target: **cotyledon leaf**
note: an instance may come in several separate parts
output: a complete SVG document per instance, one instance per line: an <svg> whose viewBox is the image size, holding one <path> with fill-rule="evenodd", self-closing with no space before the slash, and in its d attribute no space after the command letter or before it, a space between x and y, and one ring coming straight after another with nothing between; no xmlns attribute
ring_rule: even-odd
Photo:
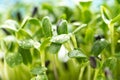
<svg viewBox="0 0 120 80"><path fill-rule="evenodd" d="M48 53L57 54L61 47L61 44L51 43L50 46L47 47L47 51Z"/></svg>
<svg viewBox="0 0 120 80"><path fill-rule="evenodd" d="M116 17L111 20L111 23L119 22L120 20L120 15L119 13Z"/></svg>
<svg viewBox="0 0 120 80"><path fill-rule="evenodd" d="M3 25L0 26L0 28L5 28L3 29L10 30L16 32L18 31L19 27L18 23L16 21L12 20L9 20L5 21Z"/></svg>
<svg viewBox="0 0 120 80"><path fill-rule="evenodd" d="M109 24L110 20L110 13L107 8L106 8L103 6L101 6L101 14L103 19L106 24Z"/></svg>
<svg viewBox="0 0 120 80"><path fill-rule="evenodd" d="M102 39L97 41L93 44L91 51L91 54L95 55L93 56L98 56L103 50L106 46L107 48L108 42L106 40Z"/></svg>
<svg viewBox="0 0 120 80"><path fill-rule="evenodd" d="M62 34L60 35L54 36L51 38L51 42L61 44L66 42L70 39L70 35L68 34Z"/></svg>
<svg viewBox="0 0 120 80"><path fill-rule="evenodd" d="M20 47L19 46L18 51L22 56L24 65L25 64L26 65L32 63L32 57L31 53L29 49L24 49Z"/></svg>
<svg viewBox="0 0 120 80"><path fill-rule="evenodd" d="M25 49L36 48L37 50L40 46L40 43L31 39L27 39L29 40L19 40L18 42L19 46Z"/></svg>
<svg viewBox="0 0 120 80"><path fill-rule="evenodd" d="M21 54L19 53L8 53L5 57L5 59L7 63L10 67L14 67L22 63L23 60Z"/></svg>
<svg viewBox="0 0 120 80"><path fill-rule="evenodd" d="M59 20L57 27L57 31L58 35L63 34L67 34L68 32L67 25L67 21L65 20L61 20L60 22Z"/></svg>
<svg viewBox="0 0 120 80"><path fill-rule="evenodd" d="M34 67L31 71L32 74L37 75L44 74L44 72L48 69L45 67Z"/></svg>
<svg viewBox="0 0 120 80"><path fill-rule="evenodd" d="M71 58L86 58L87 56L79 49L75 49L71 51L68 53L68 56Z"/></svg>
<svg viewBox="0 0 120 80"><path fill-rule="evenodd" d="M31 80L48 80L47 75L43 74L45 75L37 75L37 76L32 78Z"/></svg>
<svg viewBox="0 0 120 80"><path fill-rule="evenodd" d="M38 19L32 18L27 16L23 21L21 25L20 29L24 28L27 23L29 22L30 24L34 24L40 26L40 23Z"/></svg>
<svg viewBox="0 0 120 80"><path fill-rule="evenodd" d="M18 41L19 46L23 48L24 49L28 49L33 47L33 40L22 40Z"/></svg>
<svg viewBox="0 0 120 80"><path fill-rule="evenodd" d="M17 37L16 35L17 39L21 40L26 39L31 39L32 37L28 32L23 29L21 29L16 33Z"/></svg>
<svg viewBox="0 0 120 80"><path fill-rule="evenodd" d="M53 33L52 35L52 25L49 19L50 18L46 16L46 18L45 16L42 20L42 24L43 32L46 37L52 37Z"/></svg>

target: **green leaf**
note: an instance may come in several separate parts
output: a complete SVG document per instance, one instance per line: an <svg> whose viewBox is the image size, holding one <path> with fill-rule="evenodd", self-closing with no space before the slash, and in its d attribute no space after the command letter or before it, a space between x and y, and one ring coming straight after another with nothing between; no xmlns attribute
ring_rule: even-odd
<svg viewBox="0 0 120 80"><path fill-rule="evenodd" d="M37 50L40 46L40 43L31 39L27 39L29 40L19 40L18 43L20 47L24 49L37 48Z"/></svg>
<svg viewBox="0 0 120 80"><path fill-rule="evenodd" d="M31 53L29 49L24 49L19 47L18 53L19 52L22 56L24 65L25 64L26 65L30 63L32 63L32 57Z"/></svg>
<svg viewBox="0 0 120 80"><path fill-rule="evenodd" d="M120 0L116 0L119 4L120 4Z"/></svg>
<svg viewBox="0 0 120 80"><path fill-rule="evenodd" d="M57 31L58 35L63 34L67 34L68 32L67 25L67 21L66 20L63 20L59 21L59 22L57 26Z"/></svg>
<svg viewBox="0 0 120 80"><path fill-rule="evenodd" d="M53 33L52 35L52 25L48 17L44 17L42 20L42 25L43 31L46 37L52 37Z"/></svg>
<svg viewBox="0 0 120 80"><path fill-rule="evenodd" d="M16 38L17 36L17 39L22 40L27 39L31 39L32 38L30 34L24 30L22 29L21 29L15 34L17 34Z"/></svg>
<svg viewBox="0 0 120 80"><path fill-rule="evenodd" d="M3 40L4 43L3 44L5 49L10 52L14 52L17 44L17 40L16 40L15 36L10 35L3 38Z"/></svg>
<svg viewBox="0 0 120 80"><path fill-rule="evenodd" d="M92 19L92 14L90 10L84 10L83 12L83 16L82 21L85 23L89 23Z"/></svg>
<svg viewBox="0 0 120 80"><path fill-rule="evenodd" d="M44 50L49 44L50 46L51 41L50 43L50 38L45 38L47 39L44 39L40 46L40 51Z"/></svg>
<svg viewBox="0 0 120 80"><path fill-rule="evenodd" d="M62 34L60 35L59 35L52 37L51 42L61 44L66 42L70 39L70 35L66 34Z"/></svg>
<svg viewBox="0 0 120 80"><path fill-rule="evenodd" d="M61 47L61 44L51 43L50 46L47 47L47 51L48 53L57 54Z"/></svg>
<svg viewBox="0 0 120 80"><path fill-rule="evenodd" d="M3 29L10 30L16 32L18 31L19 27L18 23L16 21L12 20L7 20L7 22L6 20L4 24L0 26L0 28L5 28Z"/></svg>
<svg viewBox="0 0 120 80"><path fill-rule="evenodd" d="M92 54L95 56L97 56L102 52L104 48L106 48L108 44L106 40L102 39L100 40L95 42L92 47L91 51L91 55Z"/></svg>
<svg viewBox="0 0 120 80"><path fill-rule="evenodd" d="M29 18L28 16L26 17L25 17L21 25L21 26L20 30L22 27L23 29L26 24Z"/></svg>
<svg viewBox="0 0 120 80"><path fill-rule="evenodd" d="M31 80L48 80L47 75L37 75L37 76L32 78Z"/></svg>
<svg viewBox="0 0 120 80"><path fill-rule="evenodd" d="M40 23L38 19L34 18L29 18L28 22L29 20L29 23L36 25L39 25L40 27Z"/></svg>
<svg viewBox="0 0 120 80"><path fill-rule="evenodd" d="M35 75L39 75L44 74L45 71L46 73L47 68L45 67L34 67L31 71L31 73Z"/></svg>
<svg viewBox="0 0 120 80"><path fill-rule="evenodd" d="M17 41L15 37L16 36L9 35L11 36L6 36L3 40L8 43L11 42L16 42Z"/></svg>
<svg viewBox="0 0 120 80"><path fill-rule="evenodd" d="M111 18L110 17L111 14L110 13L107 8L106 8L103 6L101 6L101 14L103 19L106 24L109 24Z"/></svg>
<svg viewBox="0 0 120 80"><path fill-rule="evenodd" d="M20 40L22 41L18 41L20 47L24 49L29 49L33 47L33 42L34 44L33 40Z"/></svg>
<svg viewBox="0 0 120 80"><path fill-rule="evenodd" d="M86 58L86 55L79 49L75 49L71 51L68 53L68 56L71 58Z"/></svg>
<svg viewBox="0 0 120 80"><path fill-rule="evenodd" d="M119 13L116 17L111 20L111 23L119 22L120 20L120 15Z"/></svg>
<svg viewBox="0 0 120 80"><path fill-rule="evenodd" d="M40 26L40 23L38 19L29 17L26 17L23 21L21 25L21 28L20 29L24 28L27 23L28 23Z"/></svg>
<svg viewBox="0 0 120 80"><path fill-rule="evenodd" d="M5 59L7 63L10 67L14 67L22 63L23 60L21 54L17 53L8 53L5 57Z"/></svg>
<svg viewBox="0 0 120 80"><path fill-rule="evenodd" d="M31 53L34 60L37 60L34 62L40 62L40 53L38 49L33 49Z"/></svg>
<svg viewBox="0 0 120 80"><path fill-rule="evenodd" d="M80 1L80 5L85 9L85 8L89 8L90 4L91 6L92 0L84 0L86 1L82 0Z"/></svg>
<svg viewBox="0 0 120 80"><path fill-rule="evenodd" d="M34 33L33 38L37 38L37 40L39 40L44 37L43 29L41 28L39 29Z"/></svg>
<svg viewBox="0 0 120 80"><path fill-rule="evenodd" d="M53 5L52 5L48 3L43 3L42 6L43 9L47 10L51 13L53 13L53 7L54 9Z"/></svg>
<svg viewBox="0 0 120 80"><path fill-rule="evenodd" d="M39 20L35 18L28 17L27 20L26 18L24 22L23 20L23 24L22 24L20 29L19 30L23 29L32 36L34 37L36 33L37 31L38 33L39 28L41 30L42 29L41 24ZM42 34L40 33L44 34L41 32L36 34Z"/></svg>
<svg viewBox="0 0 120 80"><path fill-rule="evenodd" d="M106 59L103 64L103 69L107 67L111 70L115 70L117 63L117 58L113 57L109 57L111 58Z"/></svg>

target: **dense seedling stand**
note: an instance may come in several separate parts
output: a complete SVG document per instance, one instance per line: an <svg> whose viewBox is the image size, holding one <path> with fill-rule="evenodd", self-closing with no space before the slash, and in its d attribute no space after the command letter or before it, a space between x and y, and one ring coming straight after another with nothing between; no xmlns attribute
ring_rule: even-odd
<svg viewBox="0 0 120 80"><path fill-rule="evenodd" d="M3 55L0 59L0 80L119 80L120 70L119 71L120 61L120 25L119 20L120 22L120 16L119 11L115 13L115 10L119 9L119 2L120 1L116 0L112 8L106 4L100 6L100 10L97 13L92 11L90 8L92 1L88 1L84 2L84 1L79 2L79 4L75 5L74 10L67 6L52 6L51 4L45 3L39 7L34 7L33 12L26 17L23 17L20 11L16 11L16 16L14 17L10 16L11 19L7 19L0 24L0 51Z"/></svg>

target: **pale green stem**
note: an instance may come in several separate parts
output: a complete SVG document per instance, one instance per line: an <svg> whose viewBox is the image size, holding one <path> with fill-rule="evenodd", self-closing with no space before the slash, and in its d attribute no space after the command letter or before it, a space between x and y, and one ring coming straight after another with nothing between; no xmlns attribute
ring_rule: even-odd
<svg viewBox="0 0 120 80"><path fill-rule="evenodd" d="M72 34L71 37L71 41L75 49L76 47L77 49L77 42L74 34Z"/></svg>
<svg viewBox="0 0 120 80"><path fill-rule="evenodd" d="M88 67L88 78L87 76L88 79L86 80L90 80L91 78L91 68L89 64Z"/></svg>
<svg viewBox="0 0 120 80"><path fill-rule="evenodd" d="M45 67L45 54L44 50L41 50L41 57L40 55L41 59L41 63L42 67Z"/></svg>
<svg viewBox="0 0 120 80"><path fill-rule="evenodd" d="M69 51L73 50L74 48L71 42L69 41L71 40L67 41L68 42L64 43L65 48Z"/></svg>
<svg viewBox="0 0 120 80"><path fill-rule="evenodd" d="M40 55L41 59L41 66L44 67L45 67L45 54L44 50L41 50L41 57ZM46 75L46 71L45 70L44 75Z"/></svg>
<svg viewBox="0 0 120 80"><path fill-rule="evenodd" d="M80 69L79 78L78 80L82 80L83 75L85 68L85 66L84 66Z"/></svg>
<svg viewBox="0 0 120 80"><path fill-rule="evenodd" d="M99 69L95 69L94 79L92 80L97 80L97 76L99 71Z"/></svg>
<svg viewBox="0 0 120 80"><path fill-rule="evenodd" d="M58 70L60 74L65 74L61 64L59 60L57 59L59 58L55 58L55 63ZM53 55L56 57L57 57L57 54ZM52 58L52 60L53 60L53 59Z"/></svg>
<svg viewBox="0 0 120 80"><path fill-rule="evenodd" d="M6 64L4 60L4 78L5 80L9 80L8 72L7 68L8 70L7 66L7 62Z"/></svg>
<svg viewBox="0 0 120 80"><path fill-rule="evenodd" d="M52 57L53 59L53 68L55 79L56 80L58 80L58 75L56 65L56 61L55 63L56 59L56 57L53 53Z"/></svg>
<svg viewBox="0 0 120 80"><path fill-rule="evenodd" d="M108 23L108 26L110 30L111 42L111 52L113 56L115 52L115 48L114 39L114 25L110 23L109 25Z"/></svg>

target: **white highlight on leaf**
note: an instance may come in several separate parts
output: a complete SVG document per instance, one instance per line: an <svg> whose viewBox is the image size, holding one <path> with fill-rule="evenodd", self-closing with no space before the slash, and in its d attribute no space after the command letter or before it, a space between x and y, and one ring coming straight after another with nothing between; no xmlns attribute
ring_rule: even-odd
<svg viewBox="0 0 120 80"><path fill-rule="evenodd" d="M4 41L10 42L13 41L13 42L17 40L16 39L14 36L8 36L4 38Z"/></svg>
<svg viewBox="0 0 120 80"><path fill-rule="evenodd" d="M63 43L70 39L70 35L64 34L60 34L62 35L54 36L51 40L51 42L59 43Z"/></svg>
<svg viewBox="0 0 120 80"><path fill-rule="evenodd" d="M69 58L67 54L68 53L68 49L67 51L63 45L62 45L58 53L58 58L60 61L67 62Z"/></svg>
<svg viewBox="0 0 120 80"><path fill-rule="evenodd" d="M19 27L17 23L18 22L16 22L12 20L8 20L0 27L2 28L6 28L11 29L15 31L17 31L17 30Z"/></svg>
<svg viewBox="0 0 120 80"><path fill-rule="evenodd" d="M40 47L40 43L36 41L33 43L33 44L36 49L38 49Z"/></svg>

